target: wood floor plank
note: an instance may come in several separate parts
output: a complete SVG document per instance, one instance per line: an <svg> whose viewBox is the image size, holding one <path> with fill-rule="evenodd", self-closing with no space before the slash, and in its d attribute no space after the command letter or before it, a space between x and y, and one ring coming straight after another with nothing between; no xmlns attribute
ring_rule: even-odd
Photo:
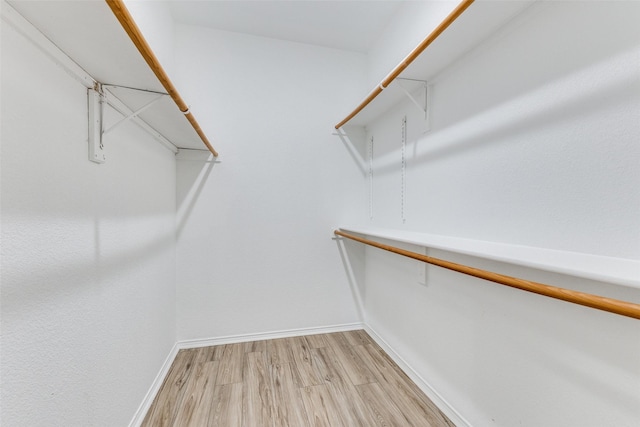
<svg viewBox="0 0 640 427"><path fill-rule="evenodd" d="M401 410L403 414L411 419L422 420L422 424L426 427L431 427L442 426L443 424L435 418L439 411L431 415L432 408L428 408L416 393L407 386L405 380L399 376L392 366L385 360L370 346L358 346L354 349L361 355L363 361L370 366L379 383L389 389L388 398Z"/></svg>
<svg viewBox="0 0 640 427"><path fill-rule="evenodd" d="M327 385L316 385L306 387L299 389L308 419L309 425L313 427L350 427L345 422L340 415L336 400L333 393Z"/></svg>
<svg viewBox="0 0 640 427"><path fill-rule="evenodd" d="M269 427L274 425L273 409L274 407L272 390L269 372L267 368L267 360L265 354L261 352L254 353L246 353L244 357L243 382L243 421L242 425L246 427Z"/></svg>
<svg viewBox="0 0 640 427"><path fill-rule="evenodd" d="M315 385L320 385L324 383L319 373L315 367L315 363L311 355L309 345L305 337L286 338L290 349L291 359L290 364L296 381L299 387L305 387Z"/></svg>
<svg viewBox="0 0 640 427"><path fill-rule="evenodd" d="M267 359L268 363L272 364L287 363L291 362L291 350L289 346L287 338L282 338L280 339L268 340L266 344L267 349L266 351Z"/></svg>
<svg viewBox="0 0 640 427"><path fill-rule="evenodd" d="M343 335L348 343L353 346L371 344L373 341L369 336L364 330L360 329L361 330L357 330L347 331L343 332Z"/></svg>
<svg viewBox="0 0 640 427"><path fill-rule="evenodd" d="M412 426L421 427L454 427L451 422L365 332L361 330L299 337L221 345L180 351L143 422L142 426L297 427L325 426L332 427Z"/></svg>
<svg viewBox="0 0 640 427"><path fill-rule="evenodd" d="M301 427L308 426L308 420L303 401L295 382L291 368L289 363L269 365L271 384L273 388L274 420L274 425L278 427Z"/></svg>
<svg viewBox="0 0 640 427"><path fill-rule="evenodd" d="M347 375L340 363L332 348L328 347L311 349L318 370L325 381L337 396L343 396L337 400L337 405L343 419L345 419L349 426L359 426L366 427L379 425L377 421L371 412L367 407L353 384L349 380Z"/></svg>
<svg viewBox="0 0 640 427"><path fill-rule="evenodd" d="M205 356L205 361L217 361L221 360L224 352L225 346L223 343L222 345L218 345L205 347L203 349L205 352L206 358Z"/></svg>
<svg viewBox="0 0 640 427"><path fill-rule="evenodd" d="M313 335L307 335L306 338L310 348L320 348L325 347L328 345L325 339L325 334L315 334Z"/></svg>
<svg viewBox="0 0 640 427"><path fill-rule="evenodd" d="M187 350L180 350L177 355L163 384L145 418L141 426L168 427L173 425L177 411L181 401L198 352L196 348Z"/></svg>
<svg viewBox="0 0 640 427"><path fill-rule="evenodd" d="M216 385L221 385L242 382L242 374L244 354L244 347L242 343L236 344L228 344L224 345L223 353L221 357L216 380Z"/></svg>
<svg viewBox="0 0 640 427"><path fill-rule="evenodd" d="M335 352L341 365L342 365L351 381L352 385L358 385L376 381L373 375L370 371L364 364L359 355L354 351L352 346L348 342L343 333L336 333L327 335L327 340Z"/></svg>
<svg viewBox="0 0 640 427"><path fill-rule="evenodd" d="M257 341L252 341L243 343L244 352L246 353L257 352L265 352L266 354L266 346L267 340L261 340Z"/></svg>
<svg viewBox="0 0 640 427"><path fill-rule="evenodd" d="M390 399L401 409L404 414L410 414L413 419L422 420L425 427L450 427L454 425L437 407L399 368L395 363L387 359L372 345L354 347L364 362L371 367L372 372L383 387L389 390Z"/></svg>
<svg viewBox="0 0 640 427"><path fill-rule="evenodd" d="M402 371L396 364L392 357L388 354L386 352L375 340L371 339L371 341L370 345L379 352L385 360L386 360L392 365L402 372L404 374Z"/></svg>
<svg viewBox="0 0 640 427"><path fill-rule="evenodd" d="M199 426L204 426L208 423L219 364L219 361L212 362L201 360L196 363L190 378L179 408L176 415L174 426L180 427ZM203 351L204 357L209 356L207 352Z"/></svg>
<svg viewBox="0 0 640 427"><path fill-rule="evenodd" d="M207 425L209 427L242 427L242 403L243 383L232 383L215 387L211 404L209 419Z"/></svg>
<svg viewBox="0 0 640 427"><path fill-rule="evenodd" d="M419 424L413 424L405 418L399 408L392 402L388 400L388 393L387 395L378 383L369 383L355 386L363 400L369 409L374 415L380 425L385 426L407 426L423 427Z"/></svg>

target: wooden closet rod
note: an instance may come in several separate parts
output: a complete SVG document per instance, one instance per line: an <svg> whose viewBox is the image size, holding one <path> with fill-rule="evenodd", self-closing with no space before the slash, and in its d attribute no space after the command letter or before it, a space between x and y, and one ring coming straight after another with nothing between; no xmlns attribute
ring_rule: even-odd
<svg viewBox="0 0 640 427"><path fill-rule="evenodd" d="M108 5L147 63L178 107L185 116L210 152L217 158L218 154L212 146L193 115L189 112L189 108L182 98L164 70L151 48L143 36L140 30L122 0L105 0Z"/></svg>
<svg viewBox="0 0 640 427"><path fill-rule="evenodd" d="M476 0L462 0L450 14L412 51L405 58L399 65L395 67L383 81L375 88L369 94L348 116L335 126L335 129L339 129L353 118L361 111L387 87L396 78L445 30Z"/></svg>
<svg viewBox="0 0 640 427"><path fill-rule="evenodd" d="M431 257L380 243L336 230L334 234L365 244L451 270L483 279L507 286L569 302L637 319L640 319L640 305L633 303L547 285L500 274L455 263Z"/></svg>

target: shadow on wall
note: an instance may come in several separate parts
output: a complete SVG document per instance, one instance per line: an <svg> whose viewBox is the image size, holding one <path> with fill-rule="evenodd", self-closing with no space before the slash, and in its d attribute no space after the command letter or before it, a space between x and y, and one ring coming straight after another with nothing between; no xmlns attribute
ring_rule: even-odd
<svg viewBox="0 0 640 427"><path fill-rule="evenodd" d="M484 312L482 316L469 319L473 324L471 337L474 368L473 386L481 397L477 404L490 406L491 397L484 395L488 384L502 383L505 390L507 382L520 393L534 395L528 390L541 385L550 389L549 397L556 393L553 385L570 385L593 402L601 402L603 407L616 408L616 417L626 413L631 418L638 413L637 383L639 346L637 340L627 338L637 335L637 320L515 289L507 288L472 278L467 278L449 283L459 289L451 301L465 306L460 312L472 312L482 305ZM495 267L514 271L523 270L512 274L548 283L557 283L569 289L581 289L630 301L638 301L638 289L614 285L561 274L479 260ZM531 388L528 382L537 383Z"/></svg>
<svg viewBox="0 0 640 427"><path fill-rule="evenodd" d="M365 259L366 249L364 245L341 237L333 236L336 243L350 288L358 314L360 321L365 322L366 320L364 308L364 302L366 298L365 273Z"/></svg>
<svg viewBox="0 0 640 427"><path fill-rule="evenodd" d="M531 7L476 48L445 68L433 79L432 106L433 131L423 136L409 114L408 143L413 143L413 162L422 163L493 144L518 142L532 130L552 129L557 124L581 117L587 117L612 106L627 103L634 97L637 71L637 29L633 17L640 14L639 5L628 2L545 2ZM376 144L376 175L397 171L399 144ZM352 140L351 155L359 153L356 164L367 166L366 144ZM611 25L602 25L603 16L616 24L615 31L611 31ZM407 109L408 101L393 110Z"/></svg>
<svg viewBox="0 0 640 427"><path fill-rule="evenodd" d="M93 246L93 256L76 242L73 248L66 242L56 238L56 233L52 233L49 241L42 244L39 248L29 250L29 258L24 258L24 251L19 249L20 257L27 263L3 272L3 307L20 307L21 312L31 309L40 310L37 300L51 304L53 299L64 298L75 292L94 292L96 288L87 284L95 283L98 287L115 283L118 277L134 277L136 272L145 271L144 266L146 260L157 260L163 252L173 251L174 239L173 229L163 226L171 221L161 217L156 223L157 231L164 229L165 233L153 232L154 238L142 242L126 238L131 228L138 228L130 223L125 227L121 225L122 221L117 219L105 220L96 216L93 220L93 239L86 239L88 245ZM25 296L29 296L30 304L23 304ZM89 232L88 227L84 227L83 232ZM139 226L148 228L148 223Z"/></svg>
<svg viewBox="0 0 640 427"><path fill-rule="evenodd" d="M369 156L368 147L366 139L366 135L362 127L345 125L335 133L343 143L352 159L360 171L363 177L367 175L369 167L367 159Z"/></svg>
<svg viewBox="0 0 640 427"><path fill-rule="evenodd" d="M525 94L486 111L480 111L474 116L441 129L422 138L413 131L409 139L414 145L415 164L424 163L478 149L491 145L517 142L533 131L556 128L558 124L569 123L573 120L593 116L599 112L605 112L612 107L632 103L637 96L632 88L636 83L636 73L632 65L638 52L629 51L556 82L550 82L536 90ZM397 173L397 154L391 153L377 163L376 174ZM599 85L594 85L594 76L605 74L609 70L627 70L602 81Z"/></svg>
<svg viewBox="0 0 640 427"><path fill-rule="evenodd" d="M176 208L177 210L177 226L176 237L180 237L185 226L204 187L215 165L221 162L214 158L209 151L201 150L183 150L181 149L177 157L178 162L188 162L189 167L182 167L180 170L177 192Z"/></svg>
<svg viewBox="0 0 640 427"><path fill-rule="evenodd" d="M535 91L553 81L560 81L596 64L607 62L620 54L636 47L638 41L637 18L640 14L640 4L632 2L535 2L532 6L457 60L450 64L431 79L431 84L452 86L451 95L457 101L453 106L453 113L444 118L442 123L445 127L474 115L478 111L488 110L510 99L514 99Z"/></svg>

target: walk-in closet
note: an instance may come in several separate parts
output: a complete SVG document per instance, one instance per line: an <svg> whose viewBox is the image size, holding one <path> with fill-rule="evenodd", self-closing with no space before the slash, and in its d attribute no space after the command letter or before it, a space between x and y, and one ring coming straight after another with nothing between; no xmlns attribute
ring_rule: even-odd
<svg viewBox="0 0 640 427"><path fill-rule="evenodd" d="M343 427L638 427L640 419L640 2L632 0L335 0L0 0L0 424L4 427L96 426Z"/></svg>

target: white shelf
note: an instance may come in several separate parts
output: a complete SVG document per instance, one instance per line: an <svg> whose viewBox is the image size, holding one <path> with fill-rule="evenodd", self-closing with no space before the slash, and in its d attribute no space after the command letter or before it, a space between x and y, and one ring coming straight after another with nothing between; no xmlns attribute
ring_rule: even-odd
<svg viewBox="0 0 640 427"><path fill-rule="evenodd" d="M347 226L339 229L349 232L437 249L523 266L630 287L640 288L640 261L636 260L610 257L581 253L517 245L482 241L400 230L367 227Z"/></svg>
<svg viewBox="0 0 640 427"><path fill-rule="evenodd" d="M398 78L422 80L427 82L445 68L480 44L484 40L535 2L530 0L496 1L486 0L477 0L464 12L401 73ZM364 127L405 99L405 94L392 83L360 112L346 124Z"/></svg>
<svg viewBox="0 0 640 427"><path fill-rule="evenodd" d="M114 15L105 1L10 1L9 4L28 21L95 80L101 83L158 92L167 92L143 58ZM169 96L166 96L151 108L138 115L141 119L179 148L198 149L206 149L201 139ZM133 111L153 98L153 94L133 90L117 89L117 97Z"/></svg>

